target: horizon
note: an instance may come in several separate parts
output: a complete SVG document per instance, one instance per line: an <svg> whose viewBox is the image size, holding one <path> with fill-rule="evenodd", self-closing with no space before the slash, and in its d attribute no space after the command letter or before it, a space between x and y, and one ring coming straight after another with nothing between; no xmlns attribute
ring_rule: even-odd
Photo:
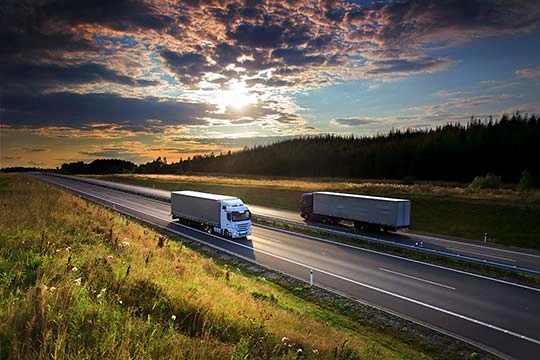
<svg viewBox="0 0 540 360"><path fill-rule="evenodd" d="M466 123L472 118L499 118L506 113L539 114L540 106L540 6L537 0L415 1L367 1L289 2L193 0L184 2L133 0L104 2L96 0L67 1L63 0L29 1L5 3L0 30L3 51L0 66L0 168L20 167L55 168L64 163L112 158L143 164L159 157L174 162L201 154L236 152L247 146L266 145L294 137L324 135L367 137L396 130L431 129L449 123Z"/></svg>

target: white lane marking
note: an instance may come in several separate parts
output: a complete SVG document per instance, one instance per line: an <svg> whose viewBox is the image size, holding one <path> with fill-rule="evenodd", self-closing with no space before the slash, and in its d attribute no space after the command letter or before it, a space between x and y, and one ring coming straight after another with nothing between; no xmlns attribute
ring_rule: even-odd
<svg viewBox="0 0 540 360"><path fill-rule="evenodd" d="M253 226L264 228L269 230L283 232L291 235L298 236L338 246L346 247L360 251L372 253L405 261L416 263L422 265L436 268L465 275L479 278L525 289L540 292L540 288L536 288L504 280L493 278L487 276L481 275L443 266L424 262L400 256L369 249L363 248L348 244L308 235L300 233L296 233L288 230L273 228L269 226L258 224Z"/></svg>
<svg viewBox="0 0 540 360"><path fill-rule="evenodd" d="M282 243L282 241L272 238L263 238L259 236L256 236L256 238L260 238L258 239L269 241L278 243Z"/></svg>
<svg viewBox="0 0 540 360"><path fill-rule="evenodd" d="M461 249L462 248L451 247L447 247L448 249L461 252L468 253L485 257L494 258L508 261L513 262L517 262L515 261L517 260L508 258L497 256L484 254L484 253L475 252Z"/></svg>
<svg viewBox="0 0 540 360"><path fill-rule="evenodd" d="M476 244L467 243L454 240L439 238L425 235L403 232L400 233L413 237L418 237L422 238L435 240L437 241L450 243L480 248L484 249L488 249L493 251L504 252L517 255L538 258L540 259L540 255L511 250L496 248L498 247L492 247Z"/></svg>
<svg viewBox="0 0 540 360"><path fill-rule="evenodd" d="M300 266L355 284L394 297L450 315L506 334L540 345L540 340L535 339L476 319L463 315L429 304L386 290L348 278L292 260L264 251L236 242L232 241L191 228L187 228L189 229L232 244L241 247L254 251ZM175 233L179 235L184 236L209 246L214 247L229 253L235 254L227 249L223 249L218 246L182 233L155 223L154 225ZM161 218L153 214L147 213L138 209L117 203L117 205L160 220L170 220L170 218ZM114 202L86 192L82 190L71 188L69 186L60 184L60 185L98 199L114 204ZM255 260L236 254L244 259L257 263ZM144 221L149 222L147 219L140 219Z"/></svg>
<svg viewBox="0 0 540 360"><path fill-rule="evenodd" d="M446 285L424 279L409 275L394 271L383 268L379 268L379 270L397 275L415 280L423 282L442 287L453 290L457 290L455 289L457 288Z"/></svg>

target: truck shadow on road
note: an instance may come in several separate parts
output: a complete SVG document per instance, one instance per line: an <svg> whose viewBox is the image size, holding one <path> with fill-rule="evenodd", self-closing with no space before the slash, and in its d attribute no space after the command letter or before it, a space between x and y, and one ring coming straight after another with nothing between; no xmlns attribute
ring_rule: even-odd
<svg viewBox="0 0 540 360"><path fill-rule="evenodd" d="M180 224L177 222L169 222L166 227L169 230L179 237L185 236L190 240L199 242L202 245L211 246L215 248L222 249L232 253L235 255L239 255L250 260L256 260L256 257L254 253L252 240L248 237L238 238L236 239L226 238L220 235L207 233L195 228Z"/></svg>

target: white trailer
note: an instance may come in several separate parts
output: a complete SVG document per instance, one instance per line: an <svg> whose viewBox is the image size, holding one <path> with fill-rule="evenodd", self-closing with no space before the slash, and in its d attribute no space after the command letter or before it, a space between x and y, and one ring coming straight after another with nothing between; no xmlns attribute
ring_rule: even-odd
<svg viewBox="0 0 540 360"><path fill-rule="evenodd" d="M191 225L196 225L208 231L216 233L233 238L245 237L251 234L251 214L248 208L239 198L235 197L191 191L173 191L171 194L171 214L174 219L178 219L182 222Z"/></svg>
<svg viewBox="0 0 540 360"><path fill-rule="evenodd" d="M401 228L407 228L410 224L410 215L411 205L409 200L362 195L327 192L315 192L302 195L302 203L301 216L307 220L320 221L328 223L336 223L342 220L354 221L354 225L357 229L370 228L376 228L386 230L395 230Z"/></svg>

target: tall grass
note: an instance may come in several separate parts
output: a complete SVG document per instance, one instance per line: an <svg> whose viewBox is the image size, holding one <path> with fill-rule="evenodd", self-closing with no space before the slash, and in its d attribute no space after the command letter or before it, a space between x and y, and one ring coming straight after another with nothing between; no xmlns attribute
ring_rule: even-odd
<svg viewBox="0 0 540 360"><path fill-rule="evenodd" d="M297 358L352 359L416 359L428 357L406 344L300 299L269 282L244 276L239 269L227 269L158 233L101 207L37 181L20 176L1 176L7 185L0 189L0 287L0 358L21 359L156 359L160 358L219 359L293 359Z"/></svg>

